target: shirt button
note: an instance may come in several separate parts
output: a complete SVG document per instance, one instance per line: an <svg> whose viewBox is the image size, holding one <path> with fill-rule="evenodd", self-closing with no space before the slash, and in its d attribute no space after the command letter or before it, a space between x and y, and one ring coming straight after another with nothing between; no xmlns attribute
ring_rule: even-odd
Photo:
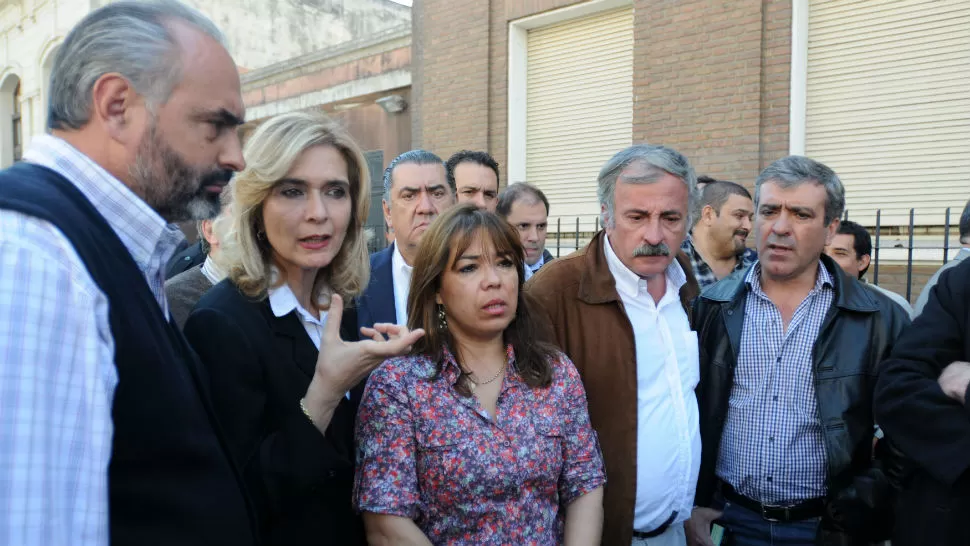
<svg viewBox="0 0 970 546"><path fill-rule="evenodd" d="M732 310L728 310L727 313L729 316L733 316L734 311Z"/></svg>
<svg viewBox="0 0 970 546"><path fill-rule="evenodd" d="M770 477L767 477L767 480L768 482L772 482L772 477L768 476Z"/></svg>
<svg viewBox="0 0 970 546"><path fill-rule="evenodd" d="M509 447L511 446L511 442L509 441L505 441L504 443L505 447Z"/></svg>
<svg viewBox="0 0 970 546"><path fill-rule="evenodd" d="M778 357L776 360L776 363L780 364L782 359L780 358L782 357Z"/></svg>
<svg viewBox="0 0 970 546"><path fill-rule="evenodd" d="M774 438L772 437L770 437L768 438L769 442L773 442Z"/></svg>
<svg viewBox="0 0 970 546"><path fill-rule="evenodd" d="M772 398L773 401L777 401L778 400L778 396L776 395L775 394Z"/></svg>

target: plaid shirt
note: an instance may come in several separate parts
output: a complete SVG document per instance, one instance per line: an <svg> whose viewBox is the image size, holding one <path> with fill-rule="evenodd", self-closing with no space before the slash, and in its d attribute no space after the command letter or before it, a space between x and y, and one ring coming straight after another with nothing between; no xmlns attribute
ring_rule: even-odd
<svg viewBox="0 0 970 546"><path fill-rule="evenodd" d="M701 290L711 285L715 284L718 280L710 267L701 256L694 246L692 235L689 235L680 248L688 257L691 263L694 275ZM745 269L757 260L757 252L752 249L746 249L733 270L738 271Z"/></svg>
<svg viewBox="0 0 970 546"><path fill-rule="evenodd" d="M834 301L833 279L820 261L816 285L796 309L786 333L780 312L762 290L760 283L760 263L751 268L745 278L748 288L740 348L717 464L717 475L743 495L768 505L787 505L826 495L827 460L814 383L813 350L824 318Z"/></svg>
<svg viewBox="0 0 970 546"><path fill-rule="evenodd" d="M108 301L93 280L68 239L50 223L16 212L0 209L0 435L0 543L33 546L60 544L99 546L108 545L108 472L113 432L111 407L118 380L114 363L114 344L108 320ZM104 217L136 261L161 308L168 314L164 291L164 267L182 237L177 227L168 224L123 184L63 140L45 134L35 138L24 159L53 169L70 180Z"/></svg>

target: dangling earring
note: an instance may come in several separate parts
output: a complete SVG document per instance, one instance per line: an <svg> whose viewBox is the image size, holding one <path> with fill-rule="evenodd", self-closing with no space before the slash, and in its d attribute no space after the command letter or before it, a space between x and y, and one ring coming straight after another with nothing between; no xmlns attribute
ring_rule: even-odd
<svg viewBox="0 0 970 546"><path fill-rule="evenodd" d="M447 319L443 305L438 305L438 324L439 330L447 330L448 326Z"/></svg>

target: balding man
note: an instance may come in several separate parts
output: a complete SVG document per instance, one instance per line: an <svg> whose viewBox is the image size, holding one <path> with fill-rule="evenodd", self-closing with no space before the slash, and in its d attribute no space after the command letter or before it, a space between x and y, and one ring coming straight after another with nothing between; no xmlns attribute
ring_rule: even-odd
<svg viewBox="0 0 970 546"><path fill-rule="evenodd" d="M183 236L174 222L213 217L218 211L219 195L232 174L245 166L236 129L244 116L238 71L214 25L197 12L171 0L113 2L88 14L66 37L53 63L48 112L50 134L35 137L22 162L0 173L0 348L0 538L0 542L29 546L70 544L85 546L254 544L257 524L242 481L215 420L201 366L173 322L163 287L165 265ZM329 404L332 388L361 373L414 341L403 335L399 342L344 344L322 351L306 401L309 406ZM325 431L328 422L313 423Z"/></svg>

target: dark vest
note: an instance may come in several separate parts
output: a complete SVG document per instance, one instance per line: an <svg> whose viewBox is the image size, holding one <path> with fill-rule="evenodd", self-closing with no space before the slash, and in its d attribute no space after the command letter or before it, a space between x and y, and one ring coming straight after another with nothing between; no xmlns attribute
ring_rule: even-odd
<svg viewBox="0 0 970 546"><path fill-rule="evenodd" d="M240 476L231 459L209 402L203 369L179 330L165 318L144 277L131 256L105 219L72 183L51 170L36 165L18 164L0 173L0 209L14 210L53 224L69 240L96 284L108 299L110 326L115 346L115 364L119 380L112 404L114 432L108 478L111 545L249 545L255 541L254 521Z"/></svg>

